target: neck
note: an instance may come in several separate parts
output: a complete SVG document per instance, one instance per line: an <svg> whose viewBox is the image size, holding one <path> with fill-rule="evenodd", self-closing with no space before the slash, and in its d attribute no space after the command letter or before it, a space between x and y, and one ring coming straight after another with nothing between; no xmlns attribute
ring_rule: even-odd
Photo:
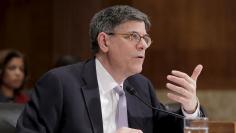
<svg viewBox="0 0 236 133"><path fill-rule="evenodd" d="M99 54L97 54L96 57L102 65L108 72L117 83L120 84L127 78L126 76L122 74L122 72L117 69L113 67L110 66L112 66L106 57L103 56Z"/></svg>
<svg viewBox="0 0 236 133"><path fill-rule="evenodd" d="M2 85L1 88L1 90L4 96L9 98L13 98L14 96L14 89L11 88L4 85Z"/></svg>

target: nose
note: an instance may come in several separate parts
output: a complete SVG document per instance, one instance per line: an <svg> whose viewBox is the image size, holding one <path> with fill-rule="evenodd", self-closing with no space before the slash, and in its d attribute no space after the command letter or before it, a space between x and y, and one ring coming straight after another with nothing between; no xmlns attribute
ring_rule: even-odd
<svg viewBox="0 0 236 133"><path fill-rule="evenodd" d="M22 70L19 68L18 67L15 71L15 74L18 76L22 76L23 74Z"/></svg>
<svg viewBox="0 0 236 133"><path fill-rule="evenodd" d="M146 50L148 47L146 42L145 42L143 38L141 38L141 39L137 45L137 49L141 51L142 50Z"/></svg>

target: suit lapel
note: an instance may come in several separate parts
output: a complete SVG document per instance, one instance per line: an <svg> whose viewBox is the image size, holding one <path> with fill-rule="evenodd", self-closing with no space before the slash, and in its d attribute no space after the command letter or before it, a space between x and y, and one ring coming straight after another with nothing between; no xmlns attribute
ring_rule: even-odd
<svg viewBox="0 0 236 133"><path fill-rule="evenodd" d="M83 71L82 75L83 77L83 81L85 85L81 88L86 105L90 120L92 127L94 133L102 133L103 131L103 126L101 108L100 97L99 92L97 80L95 64L95 60L93 59L94 60L90 60L87 62L85 64L82 71Z"/></svg>

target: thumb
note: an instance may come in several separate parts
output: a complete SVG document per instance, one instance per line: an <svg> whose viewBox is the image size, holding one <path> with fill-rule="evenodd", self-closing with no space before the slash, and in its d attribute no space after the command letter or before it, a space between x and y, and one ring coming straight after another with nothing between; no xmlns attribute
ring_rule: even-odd
<svg viewBox="0 0 236 133"><path fill-rule="evenodd" d="M197 81L197 79L201 72L203 68L204 67L200 64L196 66L191 76L192 79L196 81Z"/></svg>

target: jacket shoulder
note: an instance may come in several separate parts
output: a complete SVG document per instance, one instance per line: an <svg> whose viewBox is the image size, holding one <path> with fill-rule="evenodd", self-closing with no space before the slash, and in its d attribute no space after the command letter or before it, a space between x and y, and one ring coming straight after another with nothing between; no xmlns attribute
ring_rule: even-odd
<svg viewBox="0 0 236 133"><path fill-rule="evenodd" d="M136 74L132 76L131 76L128 78L127 79L128 82L138 84L149 84L150 83L149 79L144 76L145 75L140 74Z"/></svg>
<svg viewBox="0 0 236 133"><path fill-rule="evenodd" d="M43 75L40 79L42 79L46 77L55 77L59 79L62 79L70 77L75 77L73 76L79 77L81 74L83 68L85 64L85 62L81 62L74 64L60 67L56 68L54 68L50 70L44 74Z"/></svg>

